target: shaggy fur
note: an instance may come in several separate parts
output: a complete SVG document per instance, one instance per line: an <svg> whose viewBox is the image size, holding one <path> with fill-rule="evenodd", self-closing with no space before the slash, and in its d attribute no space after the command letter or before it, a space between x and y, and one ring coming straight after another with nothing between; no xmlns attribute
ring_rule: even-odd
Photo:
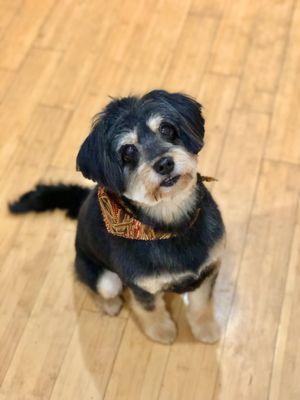
<svg viewBox="0 0 300 400"><path fill-rule="evenodd" d="M78 215L81 205L87 196L90 190L76 185L69 185L61 184L51 185L37 184L34 189L24 194L16 201L9 204L9 208L12 213L19 214L26 213L30 211L41 212L58 209L65 210L68 217L76 219Z"/></svg>
<svg viewBox="0 0 300 400"><path fill-rule="evenodd" d="M122 286L129 287L134 297L134 308L146 333L155 340L165 343L171 342L175 336L175 326L164 307L161 294L166 291L181 293L195 291L195 298L202 285L211 285L211 291L201 292L200 298L203 304L203 293L210 293L206 300L207 305L211 298L211 293L218 270L215 266L220 257L224 234L224 227L218 207L197 173L197 155L203 146L204 122L200 104L186 95L155 90L142 97L130 97L114 100L96 117L90 134L81 146L77 159L77 168L87 178L96 182L96 187L91 190L72 185L39 185L32 191L25 194L9 206L12 213L52 210L56 208L65 209L68 216L76 217L79 210L76 240L76 253L75 268L79 279L104 298L111 292L114 298L119 297ZM164 232L174 232L178 236L165 240L143 241L114 236L107 232L97 198L98 185L102 185L109 191L120 197L134 216L145 224ZM210 320L203 336L215 338L217 330L210 334L214 321ZM197 319L189 322L196 332ZM119 300L113 300L117 305L119 310ZM213 318L206 310L211 308L201 310ZM192 317L196 315L193 307Z"/></svg>

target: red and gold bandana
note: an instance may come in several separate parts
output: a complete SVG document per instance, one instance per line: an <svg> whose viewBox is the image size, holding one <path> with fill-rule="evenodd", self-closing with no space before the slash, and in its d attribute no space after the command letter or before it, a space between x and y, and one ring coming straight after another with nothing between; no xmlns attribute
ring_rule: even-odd
<svg viewBox="0 0 300 400"><path fill-rule="evenodd" d="M133 217L130 211L126 209L126 208L115 195L107 192L104 187L99 186L98 191L98 197L99 203L107 231L113 235L128 239L141 240L156 240L169 239L178 235L174 233L168 233L155 230ZM201 177L201 180L210 182L215 180L214 178L206 177ZM198 217L200 210L199 208L195 217L191 222L190 227L194 224Z"/></svg>
<svg viewBox="0 0 300 400"><path fill-rule="evenodd" d="M100 206L107 231L114 235L128 239L143 240L153 240L168 239L177 236L176 234L157 231L134 218L132 214L121 205L117 197L112 194L107 192L104 187L99 187L98 192L98 197Z"/></svg>

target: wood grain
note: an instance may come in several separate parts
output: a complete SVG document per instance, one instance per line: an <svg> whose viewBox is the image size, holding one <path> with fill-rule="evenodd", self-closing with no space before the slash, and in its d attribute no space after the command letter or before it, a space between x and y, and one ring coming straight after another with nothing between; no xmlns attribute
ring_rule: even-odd
<svg viewBox="0 0 300 400"><path fill-rule="evenodd" d="M299 108L300 0L257 1L193 0L106 1L102 0L0 0L0 261L0 400L150 399L298 400L300 396L300 325L299 270L300 206L299 202L300 162ZM189 93L202 102L206 121L206 145L199 156L199 170L205 175L215 176L219 181L209 185L223 212L227 228L227 247L216 289L216 307L223 334L220 343L211 346L202 344L193 339L185 317L185 307L179 296L168 296L168 303L180 333L172 347L151 343L142 333L127 305L117 318L104 317L94 296L73 277L75 223L58 212L19 218L9 215L6 203L41 180L75 182L91 185L75 171L75 159L79 147L88 132L91 119L108 101L109 97L140 93L159 87Z"/></svg>

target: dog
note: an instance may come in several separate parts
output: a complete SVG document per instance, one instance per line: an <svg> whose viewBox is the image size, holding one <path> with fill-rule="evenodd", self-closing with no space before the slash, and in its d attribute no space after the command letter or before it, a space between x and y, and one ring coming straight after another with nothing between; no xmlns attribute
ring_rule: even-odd
<svg viewBox="0 0 300 400"><path fill-rule="evenodd" d="M9 205L11 213L40 212L57 208L66 210L69 217L78 219L75 245L76 249L75 269L78 279L99 295L105 312L110 315L118 315L123 303L122 292L125 287L129 289L132 308L145 334L154 341L166 344L172 343L176 336L176 327L165 305L164 292L184 293L187 319L194 337L202 342L213 343L220 338L220 328L214 316L213 303L213 290L220 267L225 235L225 229L220 211L197 170L197 156L204 143L205 122L202 113L202 106L194 99L184 94L154 90L141 97L133 96L114 99L95 117L89 134L81 146L77 158L77 168L86 178L96 182L96 188L89 189L73 185L48 185L40 184Z"/></svg>

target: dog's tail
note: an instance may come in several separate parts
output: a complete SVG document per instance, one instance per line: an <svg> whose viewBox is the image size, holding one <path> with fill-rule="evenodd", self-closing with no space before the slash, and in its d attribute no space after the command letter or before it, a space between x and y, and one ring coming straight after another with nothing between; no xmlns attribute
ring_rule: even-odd
<svg viewBox="0 0 300 400"><path fill-rule="evenodd" d="M66 215L71 218L75 219L78 216L79 210L83 202L90 192L90 189L82 187L78 185L66 185L64 184L48 185L40 183L36 185L36 187L32 190L23 194L19 199L9 204L9 209L11 213L18 214L25 213L33 211L40 212L57 209L66 210Z"/></svg>

